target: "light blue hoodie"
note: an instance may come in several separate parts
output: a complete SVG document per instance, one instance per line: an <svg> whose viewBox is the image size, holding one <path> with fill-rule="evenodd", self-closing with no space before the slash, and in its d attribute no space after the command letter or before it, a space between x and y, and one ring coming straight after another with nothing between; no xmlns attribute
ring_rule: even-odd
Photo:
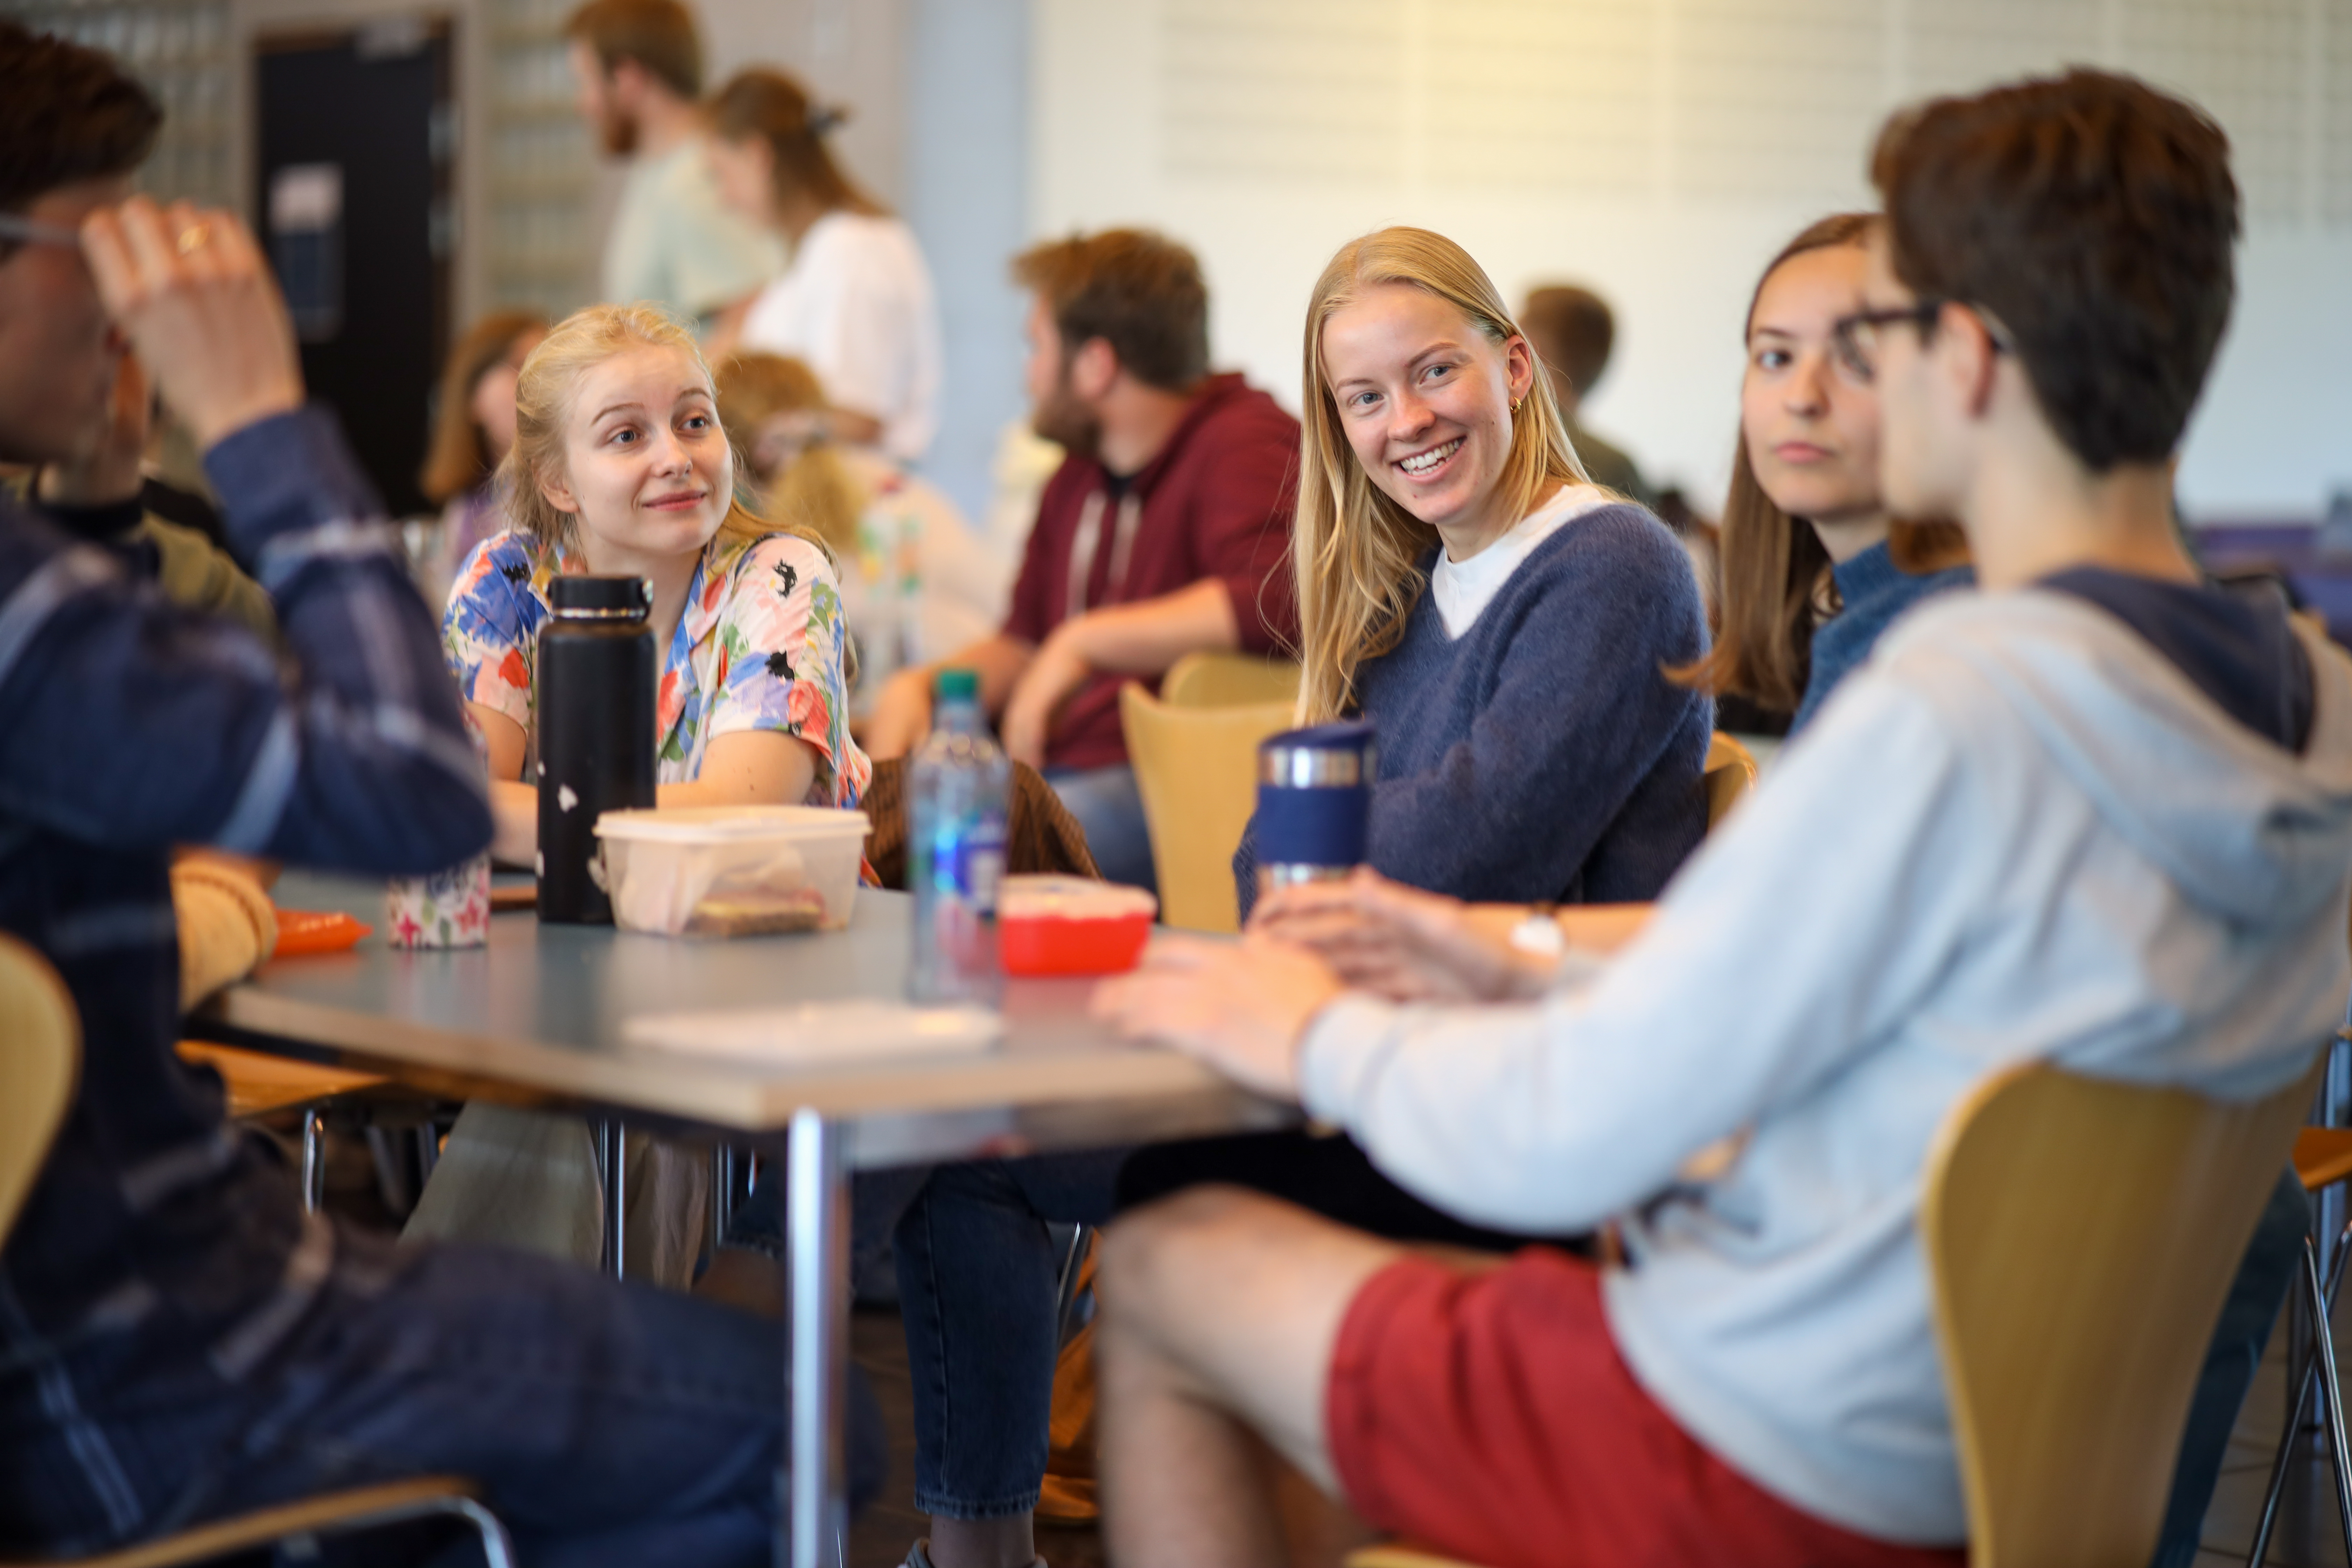
<svg viewBox="0 0 2352 1568"><path fill-rule="evenodd" d="M1394 1180L1470 1220L1524 1234L1558 1234L1621 1219L1633 1266L1607 1276L1604 1299L1620 1350L1644 1388L1709 1448L1785 1500L1856 1531L1899 1542L1959 1542L1966 1521L1916 1225L1920 1166L1938 1123L1970 1086L2012 1063L2047 1058L2088 1072L2252 1098L2293 1080L2345 1013L2352 846L2352 660L2315 634L2302 633L2315 677L2313 731L2300 758L2242 727L2119 620L2074 595L2031 590L1942 597L1903 619L1780 761L1771 778L1676 879L1642 937L1607 963L1576 965L1540 1005L1479 1010L1398 1007L1351 995L1320 1016L1301 1050L1306 1109L1345 1126Z"/></svg>

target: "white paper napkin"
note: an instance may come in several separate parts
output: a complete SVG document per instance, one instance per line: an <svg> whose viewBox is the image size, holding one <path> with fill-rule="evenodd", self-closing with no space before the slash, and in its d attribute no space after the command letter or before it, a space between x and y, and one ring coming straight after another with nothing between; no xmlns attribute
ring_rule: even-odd
<svg viewBox="0 0 2352 1568"><path fill-rule="evenodd" d="M622 1033L630 1045L676 1052L798 1066L846 1063L877 1058L968 1055L990 1048L1003 1034L1003 1017L993 1010L972 1005L926 1007L871 999L853 999L755 1009L643 1016L624 1020Z"/></svg>

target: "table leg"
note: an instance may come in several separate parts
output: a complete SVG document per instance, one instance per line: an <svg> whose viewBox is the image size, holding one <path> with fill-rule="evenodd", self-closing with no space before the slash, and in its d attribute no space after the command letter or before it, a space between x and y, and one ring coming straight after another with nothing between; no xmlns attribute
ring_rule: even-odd
<svg viewBox="0 0 2352 1568"><path fill-rule="evenodd" d="M308 1213L317 1213L322 1205L325 1172L324 1123L323 1111L314 1105L302 1111L301 1178L303 1208Z"/></svg>
<svg viewBox="0 0 2352 1568"><path fill-rule="evenodd" d="M848 1365L848 1193L845 1153L846 1129L828 1122L819 1113L803 1110L792 1118L785 1186L789 1263L788 1377L789 1429L786 1527L779 1542L779 1568L834 1568L843 1561L845 1530L844 1430Z"/></svg>
<svg viewBox="0 0 2352 1568"><path fill-rule="evenodd" d="M714 1145L711 1152L710 1193L709 1206L709 1247L714 1257L724 1243L730 1231L737 1195L736 1184L737 1159L733 1147L722 1142Z"/></svg>
<svg viewBox="0 0 2352 1568"><path fill-rule="evenodd" d="M604 1269L614 1279L625 1278L625 1135L624 1124L619 1118L605 1118L597 1123L599 1164L603 1189L603 1229L602 1252Z"/></svg>

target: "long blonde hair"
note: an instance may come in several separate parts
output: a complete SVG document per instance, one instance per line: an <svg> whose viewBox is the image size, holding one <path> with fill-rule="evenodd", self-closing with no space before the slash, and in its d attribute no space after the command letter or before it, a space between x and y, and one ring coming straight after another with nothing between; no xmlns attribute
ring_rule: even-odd
<svg viewBox="0 0 2352 1568"><path fill-rule="evenodd" d="M1348 442L1319 351L1328 320L1371 286L1402 282L1455 306L1479 332L1499 346L1521 335L1497 289L1478 264L1454 242L1425 229L1392 226L1349 242L1335 255L1315 285L1305 324L1302 458L1293 548L1303 647L1301 721L1318 722L1346 713L1355 703L1355 675L1361 664L1395 647L1427 582L1419 563L1440 536L1375 487ZM1559 483L1588 483L1540 361L1529 391L1513 420L1512 442L1498 483L1519 516Z"/></svg>
<svg viewBox="0 0 2352 1568"><path fill-rule="evenodd" d="M806 526L825 541L839 560L857 552L859 522L871 497L830 444L812 442L773 474L761 473L751 460L761 426L780 414L818 412L828 406L820 379L803 361L768 353L743 352L725 359L718 368L716 387L719 416L734 448L739 469L758 482L764 515Z"/></svg>
<svg viewBox="0 0 2352 1568"><path fill-rule="evenodd" d="M583 308L556 325L524 361L517 379L517 439L499 471L498 481L508 516L545 547L579 548L577 518L556 508L541 490L541 477L565 474L565 430L579 385L589 371L615 355L639 346L673 349L688 354L707 386L712 383L709 369L691 334L662 310L642 303ZM719 536L749 541L777 533L794 533L832 555L823 537L806 527L763 519L748 501L740 482L741 464L732 463L736 479Z"/></svg>

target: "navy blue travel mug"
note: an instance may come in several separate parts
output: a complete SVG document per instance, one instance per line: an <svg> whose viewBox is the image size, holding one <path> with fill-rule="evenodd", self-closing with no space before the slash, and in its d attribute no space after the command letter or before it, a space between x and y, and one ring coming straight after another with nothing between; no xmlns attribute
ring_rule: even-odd
<svg viewBox="0 0 2352 1568"><path fill-rule="evenodd" d="M1294 883L1342 879L1365 858L1370 792L1377 763L1374 727L1368 720L1337 721L1279 733L1260 743L1255 832L1258 892Z"/></svg>

